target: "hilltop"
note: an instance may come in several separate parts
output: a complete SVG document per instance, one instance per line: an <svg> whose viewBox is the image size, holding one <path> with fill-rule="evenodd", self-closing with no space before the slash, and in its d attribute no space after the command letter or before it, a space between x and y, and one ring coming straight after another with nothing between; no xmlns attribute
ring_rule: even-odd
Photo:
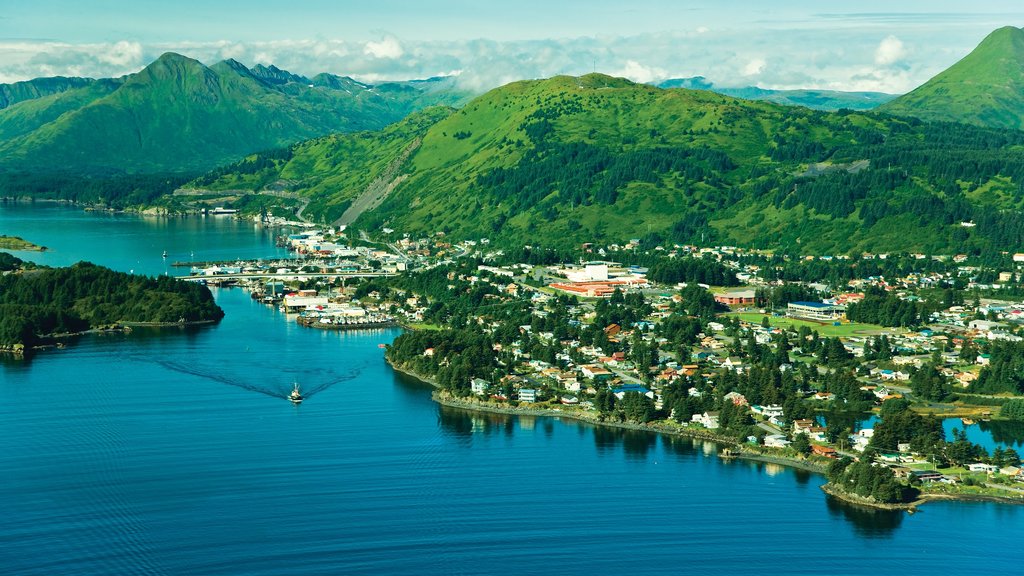
<svg viewBox="0 0 1024 576"><path fill-rule="evenodd" d="M1024 30L1008 26L993 31L970 53L961 60L913 91L881 106L879 110L893 114L911 116L929 120L961 122L992 127L1024 129Z"/></svg>
<svg viewBox="0 0 1024 576"><path fill-rule="evenodd" d="M0 87L0 168L8 171L104 173L118 172L145 173L203 171L241 158L252 152L279 147L328 133L378 129L430 104L460 101L463 97L444 79L371 85L324 73L309 79L271 66L258 65L251 69L231 59L209 66L181 55L168 52L139 72L117 79L43 79Z"/></svg>
<svg viewBox="0 0 1024 576"><path fill-rule="evenodd" d="M257 155L246 161L265 170L255 179L239 166L223 169L196 184L202 187L260 190L268 184L308 198L318 221L337 222L350 205L373 187L386 191L355 219L355 226L372 229L387 227L411 233L443 232L456 238L488 237L513 243L563 246L580 242L613 242L636 238L647 241L734 244L795 252L897 251L950 252L1016 247L1024 241L1024 222L1016 211L1023 207L1019 184L1024 178L1024 133L949 124L936 124L849 111L830 113L737 99L701 90L663 89L597 74L512 83L484 94L457 111L435 113L379 133L361 133L297 146L273 155ZM339 185L319 186L335 176Z"/></svg>

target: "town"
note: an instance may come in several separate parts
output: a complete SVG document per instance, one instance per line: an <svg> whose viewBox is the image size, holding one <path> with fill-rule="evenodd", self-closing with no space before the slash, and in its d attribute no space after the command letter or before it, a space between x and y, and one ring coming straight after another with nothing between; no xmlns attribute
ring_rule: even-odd
<svg viewBox="0 0 1024 576"><path fill-rule="evenodd" d="M281 238L299 259L196 268L191 278L213 282L242 282L254 297L295 314L297 323L318 328L354 329L399 324L409 329L387 347L386 358L396 368L437 385L439 401L484 410L533 410L605 424L635 426L717 439L752 457L798 461L828 472L830 483L871 502L902 503L912 493L993 494L1013 500L1024 496L1024 471L1014 448L988 450L967 440L965 429L980 422L1024 419L1024 380L1022 376L1024 304L1020 287L1024 253L988 257L871 254L830 256L790 256L726 247L642 246L639 240L603 247L584 245L572 253L538 249L501 250L485 239L452 243L441 234L416 240L385 229L377 241L349 239L343 229L307 230ZM956 422L950 438L942 422Z"/></svg>

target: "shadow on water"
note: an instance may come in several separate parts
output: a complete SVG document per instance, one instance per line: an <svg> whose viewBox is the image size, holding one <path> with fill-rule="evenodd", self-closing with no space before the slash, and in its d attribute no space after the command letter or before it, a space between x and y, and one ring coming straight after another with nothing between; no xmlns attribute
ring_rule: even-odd
<svg viewBox="0 0 1024 576"><path fill-rule="evenodd" d="M977 424L981 430L990 433L994 441L1009 446L1020 445L1024 445L1024 421L982 421Z"/></svg>
<svg viewBox="0 0 1024 576"><path fill-rule="evenodd" d="M512 436L515 432L516 420L520 419L520 426L523 427L522 417L504 414L473 411L446 406L438 404L438 423L441 430L467 446L475 435L491 436L496 435Z"/></svg>
<svg viewBox="0 0 1024 576"><path fill-rule="evenodd" d="M900 526L906 513L902 511L884 510L870 508L847 503L827 494L825 500L828 511L833 517L842 518L851 523L856 533L860 536L872 538L889 538Z"/></svg>

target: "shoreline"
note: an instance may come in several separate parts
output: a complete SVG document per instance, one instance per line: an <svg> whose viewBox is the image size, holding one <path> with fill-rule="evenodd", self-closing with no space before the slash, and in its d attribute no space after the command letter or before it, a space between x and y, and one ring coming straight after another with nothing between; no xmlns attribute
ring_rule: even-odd
<svg viewBox="0 0 1024 576"><path fill-rule="evenodd" d="M732 448L724 451L717 451L715 456L725 459L733 458L757 462L774 464L800 470L825 475L827 465L806 459L797 459L781 455L753 451L740 441L708 431L663 425L656 425L606 421L577 410L561 410L549 408L523 408L455 397L441 389L436 380L396 365L385 357L385 362L397 372L432 386L431 399L440 405L460 409L499 414L563 418L598 426L649 432L709 441ZM916 512L919 506L934 501L984 502L1024 505L1024 499L984 494L955 494L936 492L921 492L916 500L908 503L887 504L881 503L839 490L827 482L819 487L826 494L847 504L878 510Z"/></svg>
<svg viewBox="0 0 1024 576"><path fill-rule="evenodd" d="M197 326L215 324L220 320L197 320L199 321L181 322L119 322L113 325L93 328L78 332L49 334L41 336L42 343L27 347L22 343L6 346L0 346L0 353L21 357L28 355L35 351L39 351L54 348L62 348L66 346L65 341L87 335L121 334L130 334L134 328L164 328Z"/></svg>

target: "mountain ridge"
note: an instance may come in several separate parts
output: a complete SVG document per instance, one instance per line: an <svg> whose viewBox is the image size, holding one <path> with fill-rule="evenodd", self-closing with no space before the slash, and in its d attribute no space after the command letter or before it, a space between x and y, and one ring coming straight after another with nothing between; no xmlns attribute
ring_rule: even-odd
<svg viewBox="0 0 1024 576"><path fill-rule="evenodd" d="M365 186L322 186L330 177L344 183L343 171L371 182L415 137L423 140L401 167L401 179L376 208L362 212L353 227L376 230L387 228L418 234L444 233L459 240L488 237L514 244L562 245L586 242L613 243L635 238L648 242L709 243L832 253L851 251L974 251L1009 248L1024 240L1024 192L1024 133L922 121L849 111L830 113L734 98L702 90L664 89L597 74L514 82L475 98L460 109L424 119L414 132L396 123L386 136L378 132L349 134L308 147L292 147L285 163L251 158L253 191L270 182L310 199L306 213L327 224L336 220ZM228 169L202 182L213 189L244 189L244 171Z"/></svg>
<svg viewBox="0 0 1024 576"><path fill-rule="evenodd" d="M255 151L279 147L328 133L382 128L416 110L437 103L458 102L465 96L455 91L420 89L408 83L368 85L322 73L313 80L269 66L247 67L230 59L207 66L194 59L169 51L138 72L119 79L84 82L56 93L25 99L0 110L0 169L40 172L62 170L95 173L115 172L144 173L204 171L239 159Z"/></svg>
<svg viewBox="0 0 1024 576"><path fill-rule="evenodd" d="M969 54L916 89L879 107L879 111L897 115L913 116L927 120L960 122L991 127L1024 129L1024 29L1006 26L989 33Z"/></svg>

